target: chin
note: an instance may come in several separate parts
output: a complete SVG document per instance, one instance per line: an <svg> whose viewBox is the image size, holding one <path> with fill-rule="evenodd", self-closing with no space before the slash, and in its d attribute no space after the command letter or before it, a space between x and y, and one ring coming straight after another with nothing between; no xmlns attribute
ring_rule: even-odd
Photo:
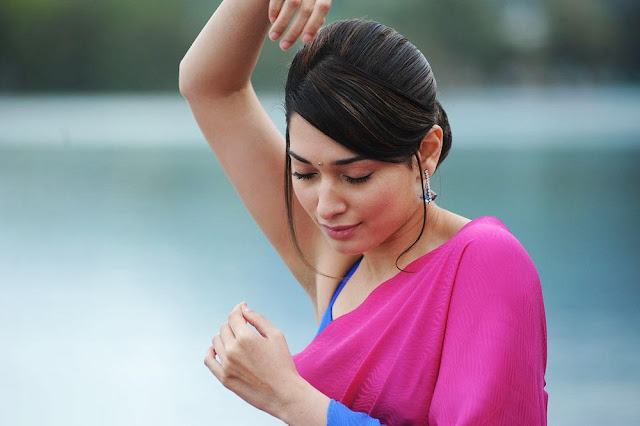
<svg viewBox="0 0 640 426"><path fill-rule="evenodd" d="M327 237L330 246L337 252L341 254L348 255L360 255L370 249L370 247L365 247L362 243L358 243L354 241L337 241Z"/></svg>

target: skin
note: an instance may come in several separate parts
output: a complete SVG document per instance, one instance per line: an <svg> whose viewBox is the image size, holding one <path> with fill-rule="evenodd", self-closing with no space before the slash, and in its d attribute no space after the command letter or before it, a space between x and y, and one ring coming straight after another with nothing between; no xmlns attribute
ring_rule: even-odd
<svg viewBox="0 0 640 426"><path fill-rule="evenodd" d="M282 185L282 160L285 154L285 141L262 107L249 81L267 33L285 51L301 36L304 42L311 41L325 20L331 0L225 0L211 17L180 63L180 91L188 101L198 125L247 208L294 276L309 296L319 321L339 281L314 274L299 257L289 237ZM293 162L294 172L316 173L309 181L294 180L294 216L301 247L307 258L319 270L340 277L363 252L365 257L333 307L334 318L356 308L376 286L397 273L395 261L399 254L415 240L422 223L422 205L419 199L420 179L417 167L368 161L337 167L329 163L355 155L311 126L296 115L291 122L291 149L312 162L323 161L327 166L313 168L306 164ZM233 309L208 348L204 362L216 379L250 404L292 425L326 425L329 399L304 380L297 372L283 334L260 314L248 309L244 301ZM433 203L427 208L427 227L420 241L398 263L402 267L448 240L468 220L440 208ZM442 145L442 130L435 125L424 138L419 150L420 164L434 174ZM338 241L329 237L320 224L343 225L359 222L359 228L349 240ZM360 177L371 172L371 179L359 184L349 183L345 177ZM258 180L263 190L256 193L255 184Z"/></svg>

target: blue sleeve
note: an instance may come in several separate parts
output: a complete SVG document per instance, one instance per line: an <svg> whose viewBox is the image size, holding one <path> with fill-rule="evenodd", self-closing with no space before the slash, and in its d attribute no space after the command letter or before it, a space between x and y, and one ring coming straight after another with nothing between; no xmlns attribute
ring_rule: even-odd
<svg viewBox="0 0 640 426"><path fill-rule="evenodd" d="M341 403L332 399L330 402L328 410L328 421L327 426L378 426L382 425L379 420L373 418L364 413L353 411Z"/></svg>

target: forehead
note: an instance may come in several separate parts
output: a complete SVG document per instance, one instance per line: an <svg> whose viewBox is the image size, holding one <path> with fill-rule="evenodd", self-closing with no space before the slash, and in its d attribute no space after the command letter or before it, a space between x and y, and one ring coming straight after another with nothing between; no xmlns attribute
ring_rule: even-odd
<svg viewBox="0 0 640 426"><path fill-rule="evenodd" d="M314 127L298 114L293 114L290 119L289 127L290 149L296 153L306 158L309 156L322 156L324 161L339 159L356 155L357 154L341 145Z"/></svg>

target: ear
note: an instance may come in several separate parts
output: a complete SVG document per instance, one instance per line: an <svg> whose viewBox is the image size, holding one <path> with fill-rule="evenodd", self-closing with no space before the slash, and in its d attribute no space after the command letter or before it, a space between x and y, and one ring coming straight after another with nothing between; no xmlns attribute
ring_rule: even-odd
<svg viewBox="0 0 640 426"><path fill-rule="evenodd" d="M424 137L418 150L418 155L421 165L423 171L428 169L430 177L434 175L441 153L443 142L443 129L438 125L434 125Z"/></svg>

